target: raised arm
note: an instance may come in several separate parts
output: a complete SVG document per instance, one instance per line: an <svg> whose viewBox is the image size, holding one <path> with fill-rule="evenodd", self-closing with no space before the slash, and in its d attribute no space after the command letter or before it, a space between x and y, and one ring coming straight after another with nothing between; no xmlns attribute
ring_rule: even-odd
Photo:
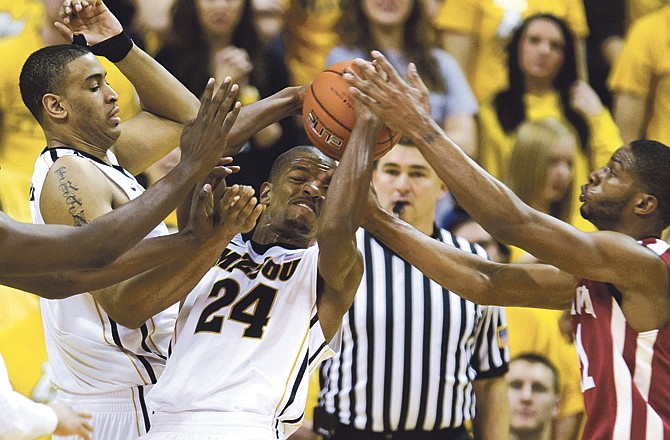
<svg viewBox="0 0 670 440"><path fill-rule="evenodd" d="M226 146L226 134L233 122L236 113L232 115L224 130L223 123L226 113L219 110L229 108L235 98L236 88L228 83L223 85L212 101L213 85L212 81L206 88L198 116L182 139L182 154L180 163L162 179L136 199L80 227L56 225L30 225L16 222L0 212L0 272L4 278L60 271L101 268L107 266L145 236L175 208L177 201L183 198L198 180L204 178L218 161Z"/></svg>
<svg viewBox="0 0 670 440"><path fill-rule="evenodd" d="M305 85L285 88L270 96L263 99L242 107L239 117L229 136L228 147L224 153L227 156L232 156L238 152L244 146L245 142L262 129L286 117L299 113L303 103L306 88Z"/></svg>
<svg viewBox="0 0 670 440"><path fill-rule="evenodd" d="M201 223L200 229L213 230L200 247L184 249L183 253L169 247L162 252L172 252L175 258L164 264L106 289L91 292L110 317L120 324L130 328L137 328L152 316L185 298L215 262L229 242L236 234L250 231L255 225L256 221L262 210L253 194L253 188L235 185L227 190L219 202L219 208L216 215L203 216L199 209L191 212L192 221ZM201 192L195 196L196 200L207 195ZM136 259L146 258L146 255L135 255Z"/></svg>
<svg viewBox="0 0 670 440"><path fill-rule="evenodd" d="M198 100L181 83L156 61L134 44L130 46L120 23L107 7L102 0L65 0L61 12L63 23L55 23L59 30L66 38L72 39L74 35L82 35L94 53L103 55L110 59L130 81L137 92L143 111L121 124L121 135L113 147L121 165L133 174L138 174L177 146L183 125L197 114Z"/></svg>
<svg viewBox="0 0 670 440"><path fill-rule="evenodd" d="M197 100L187 89L162 66L135 45L126 56L115 63L137 90L143 112L123 123L122 134L114 146L114 150L121 164L133 174L137 174L173 149L176 145L182 125L197 113ZM283 118L298 112L301 107L305 87L288 87L269 97L244 107L239 118L239 122L230 133L228 149L224 154L230 156L239 151L246 141L259 131ZM107 45L111 39L122 34L123 30L119 22L109 11L101 0L65 0L62 11L63 23L56 23L64 37L72 39L73 34L83 34L90 46L105 41Z"/></svg>
<svg viewBox="0 0 670 440"><path fill-rule="evenodd" d="M561 221L532 209L524 203L509 189L486 172L449 139L414 98L412 88L425 88L415 71L409 71L413 86L403 81L380 52L372 52L375 61L389 80L385 81L369 63L359 60L358 65L369 80L365 81L351 75L346 76L355 88L354 93L392 128L404 133L414 141L465 210L499 241L523 248L541 260L577 276L615 284L625 293L645 293L634 297L643 300L635 304L651 312L653 301L663 299L664 292L656 292L663 289L649 289L650 285L660 286L669 277L663 264L657 256L637 243L634 238L615 232L585 233ZM590 176L597 180L611 167L612 163ZM656 323L668 318L657 316Z"/></svg>
<svg viewBox="0 0 670 440"><path fill-rule="evenodd" d="M364 228L391 249L440 285L466 299L479 304L564 309L568 307L574 295L577 278L552 266L544 264L500 264L461 250L451 245L433 239L379 206L372 194L368 202L368 207L363 224Z"/></svg>
<svg viewBox="0 0 670 440"><path fill-rule="evenodd" d="M357 117L346 149L332 178L321 213L317 240L319 247L319 275L325 283L319 293L317 305L321 325L327 340L332 338L341 324L341 318L351 306L363 272L363 260L357 248L355 234L360 225L371 180L374 151L381 128L379 120L359 103L357 107Z"/></svg>

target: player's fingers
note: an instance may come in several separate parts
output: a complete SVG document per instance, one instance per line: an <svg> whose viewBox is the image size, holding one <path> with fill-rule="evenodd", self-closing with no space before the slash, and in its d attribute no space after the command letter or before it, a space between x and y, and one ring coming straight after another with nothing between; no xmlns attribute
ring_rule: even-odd
<svg viewBox="0 0 670 440"><path fill-rule="evenodd" d="M423 96L429 96L429 91L427 87L418 73L415 63L410 63L408 67L408 78L410 85L420 91Z"/></svg>
<svg viewBox="0 0 670 440"><path fill-rule="evenodd" d="M376 60L376 66L387 75L387 81L397 84L402 84L404 81L402 77L395 69L381 52L374 50L370 52L375 62Z"/></svg>
<svg viewBox="0 0 670 440"><path fill-rule="evenodd" d="M247 226L249 229L253 228L256 223L263 212L265 206L259 203L254 207L254 208L252 212L247 218Z"/></svg>
<svg viewBox="0 0 670 440"><path fill-rule="evenodd" d="M353 65L357 67L360 72L360 75L354 75L357 79L361 79L357 83L365 84L369 88L376 84L380 84L385 82L385 78L382 73L383 72L378 71L378 68L370 62L360 59L354 59ZM347 71L347 73L351 74L351 71Z"/></svg>
<svg viewBox="0 0 670 440"><path fill-rule="evenodd" d="M75 11L80 12L83 8L83 7L80 0L72 0L71 3L72 7Z"/></svg>
<svg viewBox="0 0 670 440"><path fill-rule="evenodd" d="M66 41L68 41L72 42L74 37L73 33L70 28L66 26L67 23L64 17L63 21L64 19L65 24L58 22L54 22L54 26L55 26L57 30Z"/></svg>
<svg viewBox="0 0 670 440"><path fill-rule="evenodd" d="M256 199L254 196L255 191L251 186L242 185L238 194L238 198L231 204L230 215L238 221L243 220L253 208L257 204Z"/></svg>
<svg viewBox="0 0 670 440"><path fill-rule="evenodd" d="M366 90L362 91L356 87L350 87L349 90L351 94L365 105L365 106L374 111L378 110L379 106L379 103L369 95L374 95L374 92Z"/></svg>
<svg viewBox="0 0 670 440"><path fill-rule="evenodd" d="M220 200L218 204L218 209L221 214L227 213L239 198L240 185L235 184L227 188Z"/></svg>
<svg viewBox="0 0 670 440"><path fill-rule="evenodd" d="M210 114L210 109L212 101L212 97L214 86L214 78L209 78L206 85L205 89L200 99L200 106L197 114L196 119L201 120L208 117Z"/></svg>
<svg viewBox="0 0 670 440"><path fill-rule="evenodd" d="M220 166L225 166L233 162L234 160L234 158L230 156L224 156L220 158L217 165Z"/></svg>
<svg viewBox="0 0 670 440"><path fill-rule="evenodd" d="M222 127L222 133L226 135L229 134L236 120L239 115L241 108L241 104L238 100L231 111L227 113Z"/></svg>
<svg viewBox="0 0 670 440"><path fill-rule="evenodd" d="M210 184L204 184L199 192L198 197L199 206L203 208L207 217L210 217L214 212L214 204L213 193L212 188Z"/></svg>
<svg viewBox="0 0 670 440"><path fill-rule="evenodd" d="M216 113L214 115L214 119L212 119L212 124L217 127L220 127L234 100L228 98L234 88L236 94L239 85L233 83L233 79L228 75L221 84L214 97L213 105L216 109Z"/></svg>

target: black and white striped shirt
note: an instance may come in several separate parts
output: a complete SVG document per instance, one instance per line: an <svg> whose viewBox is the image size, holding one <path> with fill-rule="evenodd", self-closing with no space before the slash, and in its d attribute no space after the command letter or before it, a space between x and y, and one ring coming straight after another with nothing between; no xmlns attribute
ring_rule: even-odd
<svg viewBox="0 0 670 440"><path fill-rule="evenodd" d="M503 308L477 305L458 296L435 283L361 228L357 234L358 247L364 255L365 273L351 309L344 317L342 347L339 355L324 362L321 368L319 404L330 413L337 413L340 422L360 430L384 431L429 430L461 427L465 420L473 420L475 404L472 382L475 378L501 377L507 370L509 357L506 316ZM435 229L432 237L486 258L484 250L443 230Z"/></svg>

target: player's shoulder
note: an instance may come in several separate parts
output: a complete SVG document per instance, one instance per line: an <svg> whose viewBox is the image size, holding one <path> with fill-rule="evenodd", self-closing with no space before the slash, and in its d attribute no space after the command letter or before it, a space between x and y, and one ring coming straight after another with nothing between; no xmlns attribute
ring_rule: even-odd
<svg viewBox="0 0 670 440"><path fill-rule="evenodd" d="M92 160L84 156L76 154L66 154L53 157L53 163L50 167L46 175L45 184L45 189L52 187L63 189L65 187L81 189L85 187L94 188L99 191L111 186L112 184L106 177L102 171L98 169Z"/></svg>

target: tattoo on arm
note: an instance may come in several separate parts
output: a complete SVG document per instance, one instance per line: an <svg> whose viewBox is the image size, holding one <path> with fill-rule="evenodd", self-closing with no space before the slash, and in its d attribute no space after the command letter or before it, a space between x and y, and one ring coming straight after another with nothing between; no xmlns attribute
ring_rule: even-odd
<svg viewBox="0 0 670 440"><path fill-rule="evenodd" d="M83 204L81 198L76 195L79 187L67 178L67 172L66 167L61 167L55 171L59 178L59 188L61 191L69 212L73 219L74 226L80 226L89 223L85 216L85 212L83 208Z"/></svg>
<svg viewBox="0 0 670 440"><path fill-rule="evenodd" d="M431 144L437 139L439 135L438 132L434 131L432 131L423 135L423 137L424 141L430 144Z"/></svg>

